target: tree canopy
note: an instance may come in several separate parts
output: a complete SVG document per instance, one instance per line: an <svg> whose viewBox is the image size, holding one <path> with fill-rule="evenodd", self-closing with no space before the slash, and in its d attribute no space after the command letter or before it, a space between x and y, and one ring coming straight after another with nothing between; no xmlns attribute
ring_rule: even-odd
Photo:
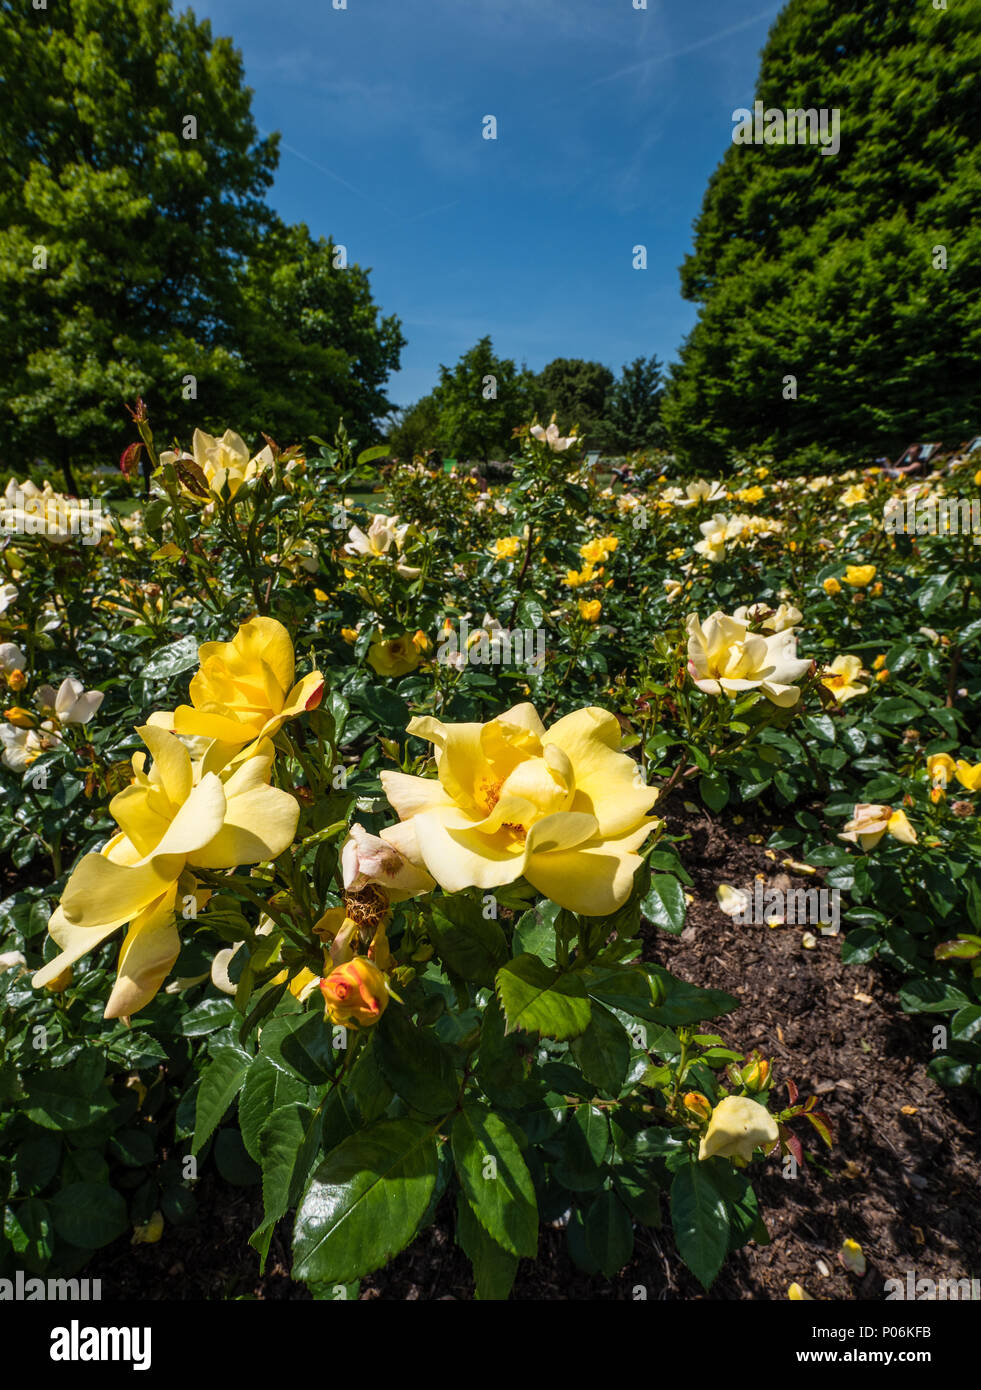
<svg viewBox="0 0 981 1390"><path fill-rule="evenodd" d="M254 434L260 429L328 428L343 411L351 433L369 433L372 420L389 407L380 389L403 344L395 319L379 320L362 269L333 269L329 243L313 241L305 227L283 228L264 202L278 160L276 136L259 138L239 52L190 11L175 16L168 0L77 0L40 9L0 0L0 76L5 97L0 168L0 405L5 450L64 461L116 455L129 432L123 404L142 394L172 429L187 432L197 424ZM291 427L279 407L289 393Z"/></svg>
<svg viewBox="0 0 981 1390"><path fill-rule="evenodd" d="M701 305L699 320L684 346L665 400L664 417L674 443L690 456L717 455L720 448L766 444L779 455L818 441L850 455L891 453L913 438L938 438L955 445L978 426L981 391L976 365L981 345L981 232L976 212L981 179L981 107L977 99L977 74L981 61L981 8L953 3L945 10L884 0L790 0L772 27L762 58L757 94L765 109L819 108L840 109L840 152L824 155L819 144L731 144L710 181L695 229L694 249L681 268L683 295Z"/></svg>

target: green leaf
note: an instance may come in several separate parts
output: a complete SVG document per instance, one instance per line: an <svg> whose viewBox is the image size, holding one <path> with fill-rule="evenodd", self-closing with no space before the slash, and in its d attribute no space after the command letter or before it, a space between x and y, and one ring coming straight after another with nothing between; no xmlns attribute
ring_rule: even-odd
<svg viewBox="0 0 981 1390"><path fill-rule="evenodd" d="M496 988L508 1025L508 1031L519 1028L561 1041L582 1034L590 1023L591 1006L581 975L551 969L535 956L524 953L497 971Z"/></svg>
<svg viewBox="0 0 981 1390"><path fill-rule="evenodd" d="M146 663L141 673L144 680L165 680L192 668L198 664L198 638L192 634L175 641L156 652Z"/></svg>
<svg viewBox="0 0 981 1390"><path fill-rule="evenodd" d="M512 944L513 955L530 954L537 956L550 966L554 966L556 945L555 922L561 910L557 904L544 900L522 914L515 927Z"/></svg>
<svg viewBox="0 0 981 1390"><path fill-rule="evenodd" d="M247 1152L256 1162L260 1161L260 1136L271 1115L277 1110L292 1103L306 1100L309 1086L291 1070L287 1070L272 1056L260 1053L249 1066L239 1100L238 1115L242 1138Z"/></svg>
<svg viewBox="0 0 981 1390"><path fill-rule="evenodd" d="M534 1185L524 1160L515 1130L505 1118L482 1105L467 1103L454 1121L451 1136L453 1158L463 1191L478 1220L494 1241L516 1257L533 1257L537 1254L538 1234L538 1211Z"/></svg>
<svg viewBox="0 0 981 1390"><path fill-rule="evenodd" d="M384 1013L376 1028L376 1042L378 1063L390 1086L410 1106L426 1115L440 1116L454 1108L458 1097L459 1085L452 1054L431 1030L414 1024L403 1007L393 1004Z"/></svg>
<svg viewBox="0 0 981 1390"><path fill-rule="evenodd" d="M685 923L686 907L683 889L677 879L670 875L657 874L652 877L650 890L642 902L642 911L647 920L672 934L678 935L683 931Z"/></svg>
<svg viewBox="0 0 981 1390"><path fill-rule="evenodd" d="M704 775L699 778L699 792L706 805L714 812L719 812L728 804L730 793L728 778L722 774L715 773L710 775Z"/></svg>
<svg viewBox="0 0 981 1390"><path fill-rule="evenodd" d="M108 1090L100 1086L105 1071L105 1060L102 1054L90 1049L65 1068L31 1074L27 1090L27 1115L36 1124L46 1129L57 1131L81 1129L108 1113L114 1103Z"/></svg>
<svg viewBox="0 0 981 1390"><path fill-rule="evenodd" d="M462 895L440 898L433 904L431 928L439 956L451 972L466 980L489 988L493 987L495 974L508 958L509 952L503 930L497 922L483 917L481 903Z"/></svg>
<svg viewBox="0 0 981 1390"><path fill-rule="evenodd" d="M276 1224L299 1199L320 1142L321 1118L300 1104L289 1104L269 1115L260 1137L260 1159L262 1167L263 1223L249 1238L249 1243L259 1251L263 1270L272 1234Z"/></svg>
<svg viewBox="0 0 981 1390"><path fill-rule="evenodd" d="M859 927L849 932L842 941L841 954L842 962L847 965L864 964L874 958L881 943L881 935L871 928Z"/></svg>
<svg viewBox="0 0 981 1390"><path fill-rule="evenodd" d="M630 1061L631 1045L625 1029L616 1017L599 1003L592 1006L591 1022L585 1032L571 1042L570 1050L585 1078L612 1098L618 1095L626 1076Z"/></svg>
<svg viewBox="0 0 981 1390"><path fill-rule="evenodd" d="M495 1241L477 1219L462 1192L457 1197L456 1240L473 1265L477 1301L506 1300L510 1293L518 1266L518 1258Z"/></svg>
<svg viewBox="0 0 981 1390"><path fill-rule="evenodd" d="M367 448L357 455L356 464L360 466L382 458L389 458L391 455L391 448L388 444L383 444Z"/></svg>
<svg viewBox="0 0 981 1390"><path fill-rule="evenodd" d="M563 1152L554 1169L555 1177L572 1192L595 1191L603 1181L603 1165L611 1140L610 1127L605 1111L596 1106L580 1104L575 1109L562 1130Z"/></svg>
<svg viewBox="0 0 981 1390"><path fill-rule="evenodd" d="M585 1241L588 1252L600 1271L609 1278L613 1278L628 1262L633 1252L634 1242L633 1226L630 1215L620 1199L613 1190L604 1190L595 1197L584 1215Z"/></svg>
<svg viewBox="0 0 981 1390"><path fill-rule="evenodd" d="M53 1235L51 1213L47 1203L36 1197L31 1197L23 1201L5 1207L3 1215L3 1233L16 1255L32 1270L39 1272L46 1267L53 1253Z"/></svg>
<svg viewBox="0 0 981 1390"><path fill-rule="evenodd" d="M312 1085L322 1085L331 1079L337 1064L337 1054L333 1047L333 1029L319 1010L272 1019L263 1027L260 1039L260 1052Z"/></svg>
<svg viewBox="0 0 981 1390"><path fill-rule="evenodd" d="M960 1009L951 1020L951 1036L953 1040L960 1042L970 1042L976 1039L981 1040L981 1006L972 1004Z"/></svg>
<svg viewBox="0 0 981 1390"><path fill-rule="evenodd" d="M195 1129L191 1152L196 1156L220 1122L243 1084L252 1059L245 1051L231 1046L217 1047L212 1060L202 1073L197 1098L195 1117Z"/></svg>
<svg viewBox="0 0 981 1390"><path fill-rule="evenodd" d="M89 1249L98 1249L110 1243L125 1232L129 1226L126 1202L120 1194L106 1184L95 1182L79 1182L63 1187L49 1203L55 1231L68 1243Z"/></svg>
<svg viewBox="0 0 981 1390"><path fill-rule="evenodd" d="M729 1247L730 1223L725 1200L715 1181L711 1167L712 1159L704 1162L691 1161L676 1172L671 1186L670 1201L672 1222L679 1253L707 1291L720 1269Z"/></svg>
<svg viewBox="0 0 981 1390"><path fill-rule="evenodd" d="M382 1120L339 1144L315 1170L298 1211L294 1234L294 1277L309 1283L346 1284L381 1267L412 1240L427 1209L436 1180L439 1154L431 1127L406 1118Z"/></svg>
<svg viewBox="0 0 981 1390"><path fill-rule="evenodd" d="M680 980L661 966L651 964L648 969L652 978L661 984L662 998L653 1011L653 1020L669 1027L710 1019L729 1012L738 1007L740 1001L731 995L719 990L701 988Z"/></svg>
<svg viewBox="0 0 981 1390"><path fill-rule="evenodd" d="M635 967L623 966L606 968L592 966L581 972L590 997L601 1001L611 1008L635 1015L649 1021L654 1021L655 1006L651 990L650 978L644 970Z"/></svg>
<svg viewBox="0 0 981 1390"><path fill-rule="evenodd" d="M921 978L910 981L900 989L900 1004L904 1011L911 1014L919 1013L954 1012L971 1003L968 997L960 990L953 986L932 978Z"/></svg>

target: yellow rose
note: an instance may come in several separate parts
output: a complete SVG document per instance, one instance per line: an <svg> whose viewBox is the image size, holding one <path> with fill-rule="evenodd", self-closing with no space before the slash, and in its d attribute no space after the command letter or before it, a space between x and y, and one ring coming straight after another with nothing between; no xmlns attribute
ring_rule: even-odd
<svg viewBox="0 0 981 1390"><path fill-rule="evenodd" d="M838 838L857 844L865 851L875 848L886 833L903 843L916 843L917 836L903 810L893 811L890 807L877 804L859 803L854 806L853 816Z"/></svg>
<svg viewBox="0 0 981 1390"><path fill-rule="evenodd" d="M341 627L341 634L346 643L353 645L357 641L358 635L357 628Z"/></svg>
<svg viewBox="0 0 981 1390"><path fill-rule="evenodd" d="M857 679L863 672L860 659L853 655L839 655L824 671L820 678L822 685L832 693L838 703L842 703L863 693L867 693L868 687L858 683Z"/></svg>
<svg viewBox="0 0 981 1390"><path fill-rule="evenodd" d="M866 501L866 489L864 484L856 484L849 487L841 496L839 500L845 506L850 508Z"/></svg>
<svg viewBox="0 0 981 1390"><path fill-rule="evenodd" d="M520 537L512 536L510 537L496 539L491 546L492 554L498 559L513 559L521 551L523 542Z"/></svg>
<svg viewBox="0 0 981 1390"><path fill-rule="evenodd" d="M876 573L876 565L847 565L844 577L844 582L853 587L867 587L873 579Z"/></svg>
<svg viewBox="0 0 981 1390"><path fill-rule="evenodd" d="M981 761L972 767L966 760L958 760L956 764L956 773L957 779L966 790L973 792L981 790Z"/></svg>
<svg viewBox="0 0 981 1390"><path fill-rule="evenodd" d="M569 587L576 588L590 582L602 574L602 570L597 571L592 564L586 563L580 571L567 570L563 583Z"/></svg>
<svg viewBox="0 0 981 1390"><path fill-rule="evenodd" d="M417 668L422 658L420 651L413 638L408 635L404 635L390 639L376 639L371 645L367 654L367 662L377 674L388 677L397 677L408 673Z"/></svg>
<svg viewBox="0 0 981 1390"><path fill-rule="evenodd" d="M585 622L589 623L593 623L597 621L602 611L602 605L600 601L596 599L592 600L586 600L580 599L578 602L578 608L580 615Z"/></svg>
<svg viewBox="0 0 981 1390"><path fill-rule="evenodd" d="M810 668L810 660L796 656L796 638L793 627L772 635L751 634L745 620L715 612L701 625L696 614L690 614L686 625L689 633L688 652L688 670L695 684L707 694L736 697L748 690L759 688L766 697L778 706L787 708L796 705L800 697L800 689L795 684Z"/></svg>
<svg viewBox="0 0 981 1390"><path fill-rule="evenodd" d="M634 760L620 752L620 726L612 714L592 706L561 718L546 731L532 705L521 704L488 723L445 724L432 717L412 718L406 731L435 744L437 778L427 779L385 770L381 774L383 789L402 822L381 831L381 837L401 850L411 863L422 864L444 890L453 893L474 885L489 890L522 877L562 907L590 915L609 915L625 902L641 860L636 850L659 821L647 816L658 792L638 782Z"/></svg>
<svg viewBox="0 0 981 1390"><path fill-rule="evenodd" d="M230 768L219 761L228 752L215 743L197 764L179 738L150 724L138 730L154 760L149 774L144 753L133 755L134 782L112 799L109 809L121 830L99 852L87 853L76 866L47 927L62 952L33 976L34 987L43 987L128 922L129 928L120 951L117 980L104 1013L107 1018L132 1015L152 1000L177 957L180 945L176 919L178 884L186 869L227 869L272 860L293 842L300 806L291 795L266 784L274 755L271 742L263 740L255 755Z"/></svg>
<svg viewBox="0 0 981 1390"><path fill-rule="evenodd" d="M611 553L617 548L618 538L610 536L604 536L593 540L584 544L579 551L581 557L591 566L603 563L608 560Z"/></svg>
<svg viewBox="0 0 981 1390"><path fill-rule="evenodd" d="M242 746L275 734L284 722L320 705L325 681L319 670L310 673L294 685L295 656L290 636L283 625L270 617L255 617L241 626L232 641L204 643L199 649L200 668L189 685L190 705L181 705L172 713L154 713L148 723L181 735L211 738L232 746Z"/></svg>
<svg viewBox="0 0 981 1390"><path fill-rule="evenodd" d="M378 1022L387 1005L389 997L385 976L372 962L363 957L357 957L334 968L327 977L320 981L320 988L325 1000L325 1015L335 1025L368 1027Z"/></svg>
<svg viewBox="0 0 981 1390"><path fill-rule="evenodd" d="M826 593L830 596L835 596L841 593L842 590L840 582L834 577L828 577L823 582L823 587Z"/></svg>
<svg viewBox="0 0 981 1390"><path fill-rule="evenodd" d="M218 439L196 428L192 441L193 459L204 475L212 492L218 496L227 481L230 494L234 496L244 482L253 480L274 461L271 448L267 445L258 455L250 459L248 448L238 434L231 430L226 430L222 437Z"/></svg>
<svg viewBox="0 0 981 1390"><path fill-rule="evenodd" d="M755 1149L759 1147L768 1148L778 1141L779 1133L772 1115L758 1102L747 1097L727 1096L714 1108L708 1128L700 1143L698 1158L702 1160L717 1156L750 1160Z"/></svg>

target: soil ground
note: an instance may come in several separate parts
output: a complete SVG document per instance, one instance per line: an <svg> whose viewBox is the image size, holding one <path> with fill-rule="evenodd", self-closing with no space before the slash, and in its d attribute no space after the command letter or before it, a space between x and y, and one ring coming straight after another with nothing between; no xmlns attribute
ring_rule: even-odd
<svg viewBox="0 0 981 1390"><path fill-rule="evenodd" d="M772 1241L767 1247L751 1244L729 1258L708 1296L675 1254L669 1223L659 1232L638 1228L634 1257L615 1279L585 1275L572 1263L562 1229L543 1227L538 1261L522 1261L512 1296L516 1300L635 1299L640 1285L648 1299L784 1299L795 1280L816 1300L883 1299L885 1279L981 1277L981 1223L978 1219L980 1102L974 1093L944 1090L928 1076L933 1018L903 1015L897 997L899 978L885 966L843 967L838 937L820 935L813 949L802 946L803 927L739 926L719 912L714 893L720 880L748 888L759 873L771 882L785 870L751 839L753 822L686 812L675 796L668 805L670 833L690 836L678 846L694 883L687 927L679 939L651 929L645 933L645 955L693 983L726 989L743 1002L717 1029L736 1050L757 1048L773 1059L778 1078L796 1080L803 1099L815 1091L835 1130L834 1150L804 1136L810 1161L795 1179L785 1179L776 1159L753 1176ZM86 1273L103 1279L104 1297L148 1299L309 1298L289 1277L289 1225L284 1222L274 1242L264 1278L246 1241L262 1217L258 1190L233 1188L206 1172L197 1189L199 1220L193 1227L169 1227L158 1245L133 1247L124 1238L96 1256ZM452 1210L445 1200L434 1223L410 1248L361 1284L361 1299L470 1299L473 1293L469 1262L454 1244ZM863 1280L844 1272L836 1256L846 1237L860 1242L869 1267ZM813 886L813 880L791 876L793 887Z"/></svg>

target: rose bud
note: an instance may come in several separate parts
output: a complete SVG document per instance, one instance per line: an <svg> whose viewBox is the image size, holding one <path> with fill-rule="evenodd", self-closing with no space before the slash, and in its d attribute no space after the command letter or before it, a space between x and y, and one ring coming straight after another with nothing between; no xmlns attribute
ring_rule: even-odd
<svg viewBox="0 0 981 1390"><path fill-rule="evenodd" d="M325 978L320 981L320 988L325 1000L325 1017L336 1025L368 1027L378 1022L388 1003L388 987L384 976L373 963L362 957L356 957L350 961L337 967Z"/></svg>

